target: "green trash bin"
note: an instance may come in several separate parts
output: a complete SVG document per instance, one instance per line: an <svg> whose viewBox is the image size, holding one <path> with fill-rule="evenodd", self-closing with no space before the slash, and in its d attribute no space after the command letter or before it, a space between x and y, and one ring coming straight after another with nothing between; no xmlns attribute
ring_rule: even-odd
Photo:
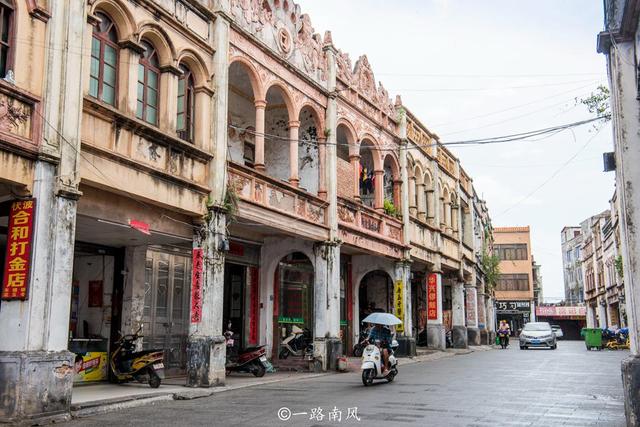
<svg viewBox="0 0 640 427"><path fill-rule="evenodd" d="M583 328L584 333L585 343L587 350L595 348L599 350L602 349L602 330L598 328Z"/></svg>

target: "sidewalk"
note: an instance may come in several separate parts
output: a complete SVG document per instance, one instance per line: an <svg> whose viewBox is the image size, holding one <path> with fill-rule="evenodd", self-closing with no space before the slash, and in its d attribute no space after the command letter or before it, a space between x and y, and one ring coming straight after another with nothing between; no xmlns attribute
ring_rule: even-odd
<svg viewBox="0 0 640 427"><path fill-rule="evenodd" d="M145 405L154 402L176 400L187 400L210 396L222 392L260 385L288 381L308 379L336 374L336 372L308 373L282 371L268 374L261 378L257 378L251 375L235 374L227 377L225 386L206 388L190 388L185 386L185 377L166 379L158 389L151 389L148 385L134 382L119 385L104 383L89 385L74 386L72 394L71 415L75 418L91 416L133 407ZM484 351L491 350L491 346L478 346L467 349L448 349L444 351L435 350L419 349L417 356L409 358L399 358L399 366L410 364L431 361L463 354L467 354L477 351ZM348 361L348 372L356 372L360 370L361 359L350 357Z"/></svg>

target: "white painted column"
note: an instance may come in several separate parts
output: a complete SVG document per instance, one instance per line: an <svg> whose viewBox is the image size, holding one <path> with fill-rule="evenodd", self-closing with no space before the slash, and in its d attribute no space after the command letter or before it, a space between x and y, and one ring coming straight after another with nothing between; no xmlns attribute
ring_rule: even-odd
<svg viewBox="0 0 640 427"><path fill-rule="evenodd" d="M418 218L422 220L426 220L426 208L427 208L425 188L424 184L418 184L416 189L417 195L417 214Z"/></svg>
<svg viewBox="0 0 640 427"><path fill-rule="evenodd" d="M299 132L300 122L296 120L297 121L290 121L289 124L289 164L290 168L289 175L289 183L297 188L299 184L298 156L299 142Z"/></svg>
<svg viewBox="0 0 640 427"><path fill-rule="evenodd" d="M265 171L265 154L264 141L265 119L266 100L254 100L255 110L255 126L256 130L255 139L255 157L254 166L256 170Z"/></svg>
<svg viewBox="0 0 640 427"><path fill-rule="evenodd" d="M594 307L589 304L588 304L586 308L587 308L586 313L586 322L587 328L595 328L599 326L596 321L596 312Z"/></svg>

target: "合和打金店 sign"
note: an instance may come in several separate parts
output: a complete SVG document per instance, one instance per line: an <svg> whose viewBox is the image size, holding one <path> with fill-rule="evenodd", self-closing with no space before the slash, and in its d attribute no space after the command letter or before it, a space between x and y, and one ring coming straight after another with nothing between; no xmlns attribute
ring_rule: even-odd
<svg viewBox="0 0 640 427"><path fill-rule="evenodd" d="M399 280L395 282L394 295L394 311L397 318L404 322L404 300L403 296L404 290L403 281ZM396 332L404 332L404 327L402 323L396 326Z"/></svg>
<svg viewBox="0 0 640 427"><path fill-rule="evenodd" d="M427 286L427 320L438 320L438 300L437 279L437 275L435 273L428 275Z"/></svg>
<svg viewBox="0 0 640 427"><path fill-rule="evenodd" d="M3 276L2 291L1 298L5 300L26 300L28 296L28 288L32 257L31 257L34 228L35 200L32 199L28 200L15 201L11 204L9 216L5 262Z"/></svg>

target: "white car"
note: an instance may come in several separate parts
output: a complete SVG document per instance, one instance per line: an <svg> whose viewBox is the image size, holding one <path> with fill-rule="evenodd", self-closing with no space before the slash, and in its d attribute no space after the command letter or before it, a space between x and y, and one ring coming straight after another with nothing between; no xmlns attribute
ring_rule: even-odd
<svg viewBox="0 0 640 427"><path fill-rule="evenodd" d="M553 331L556 337L557 338L559 339L563 337L563 332L560 326L558 325L551 325Z"/></svg>

